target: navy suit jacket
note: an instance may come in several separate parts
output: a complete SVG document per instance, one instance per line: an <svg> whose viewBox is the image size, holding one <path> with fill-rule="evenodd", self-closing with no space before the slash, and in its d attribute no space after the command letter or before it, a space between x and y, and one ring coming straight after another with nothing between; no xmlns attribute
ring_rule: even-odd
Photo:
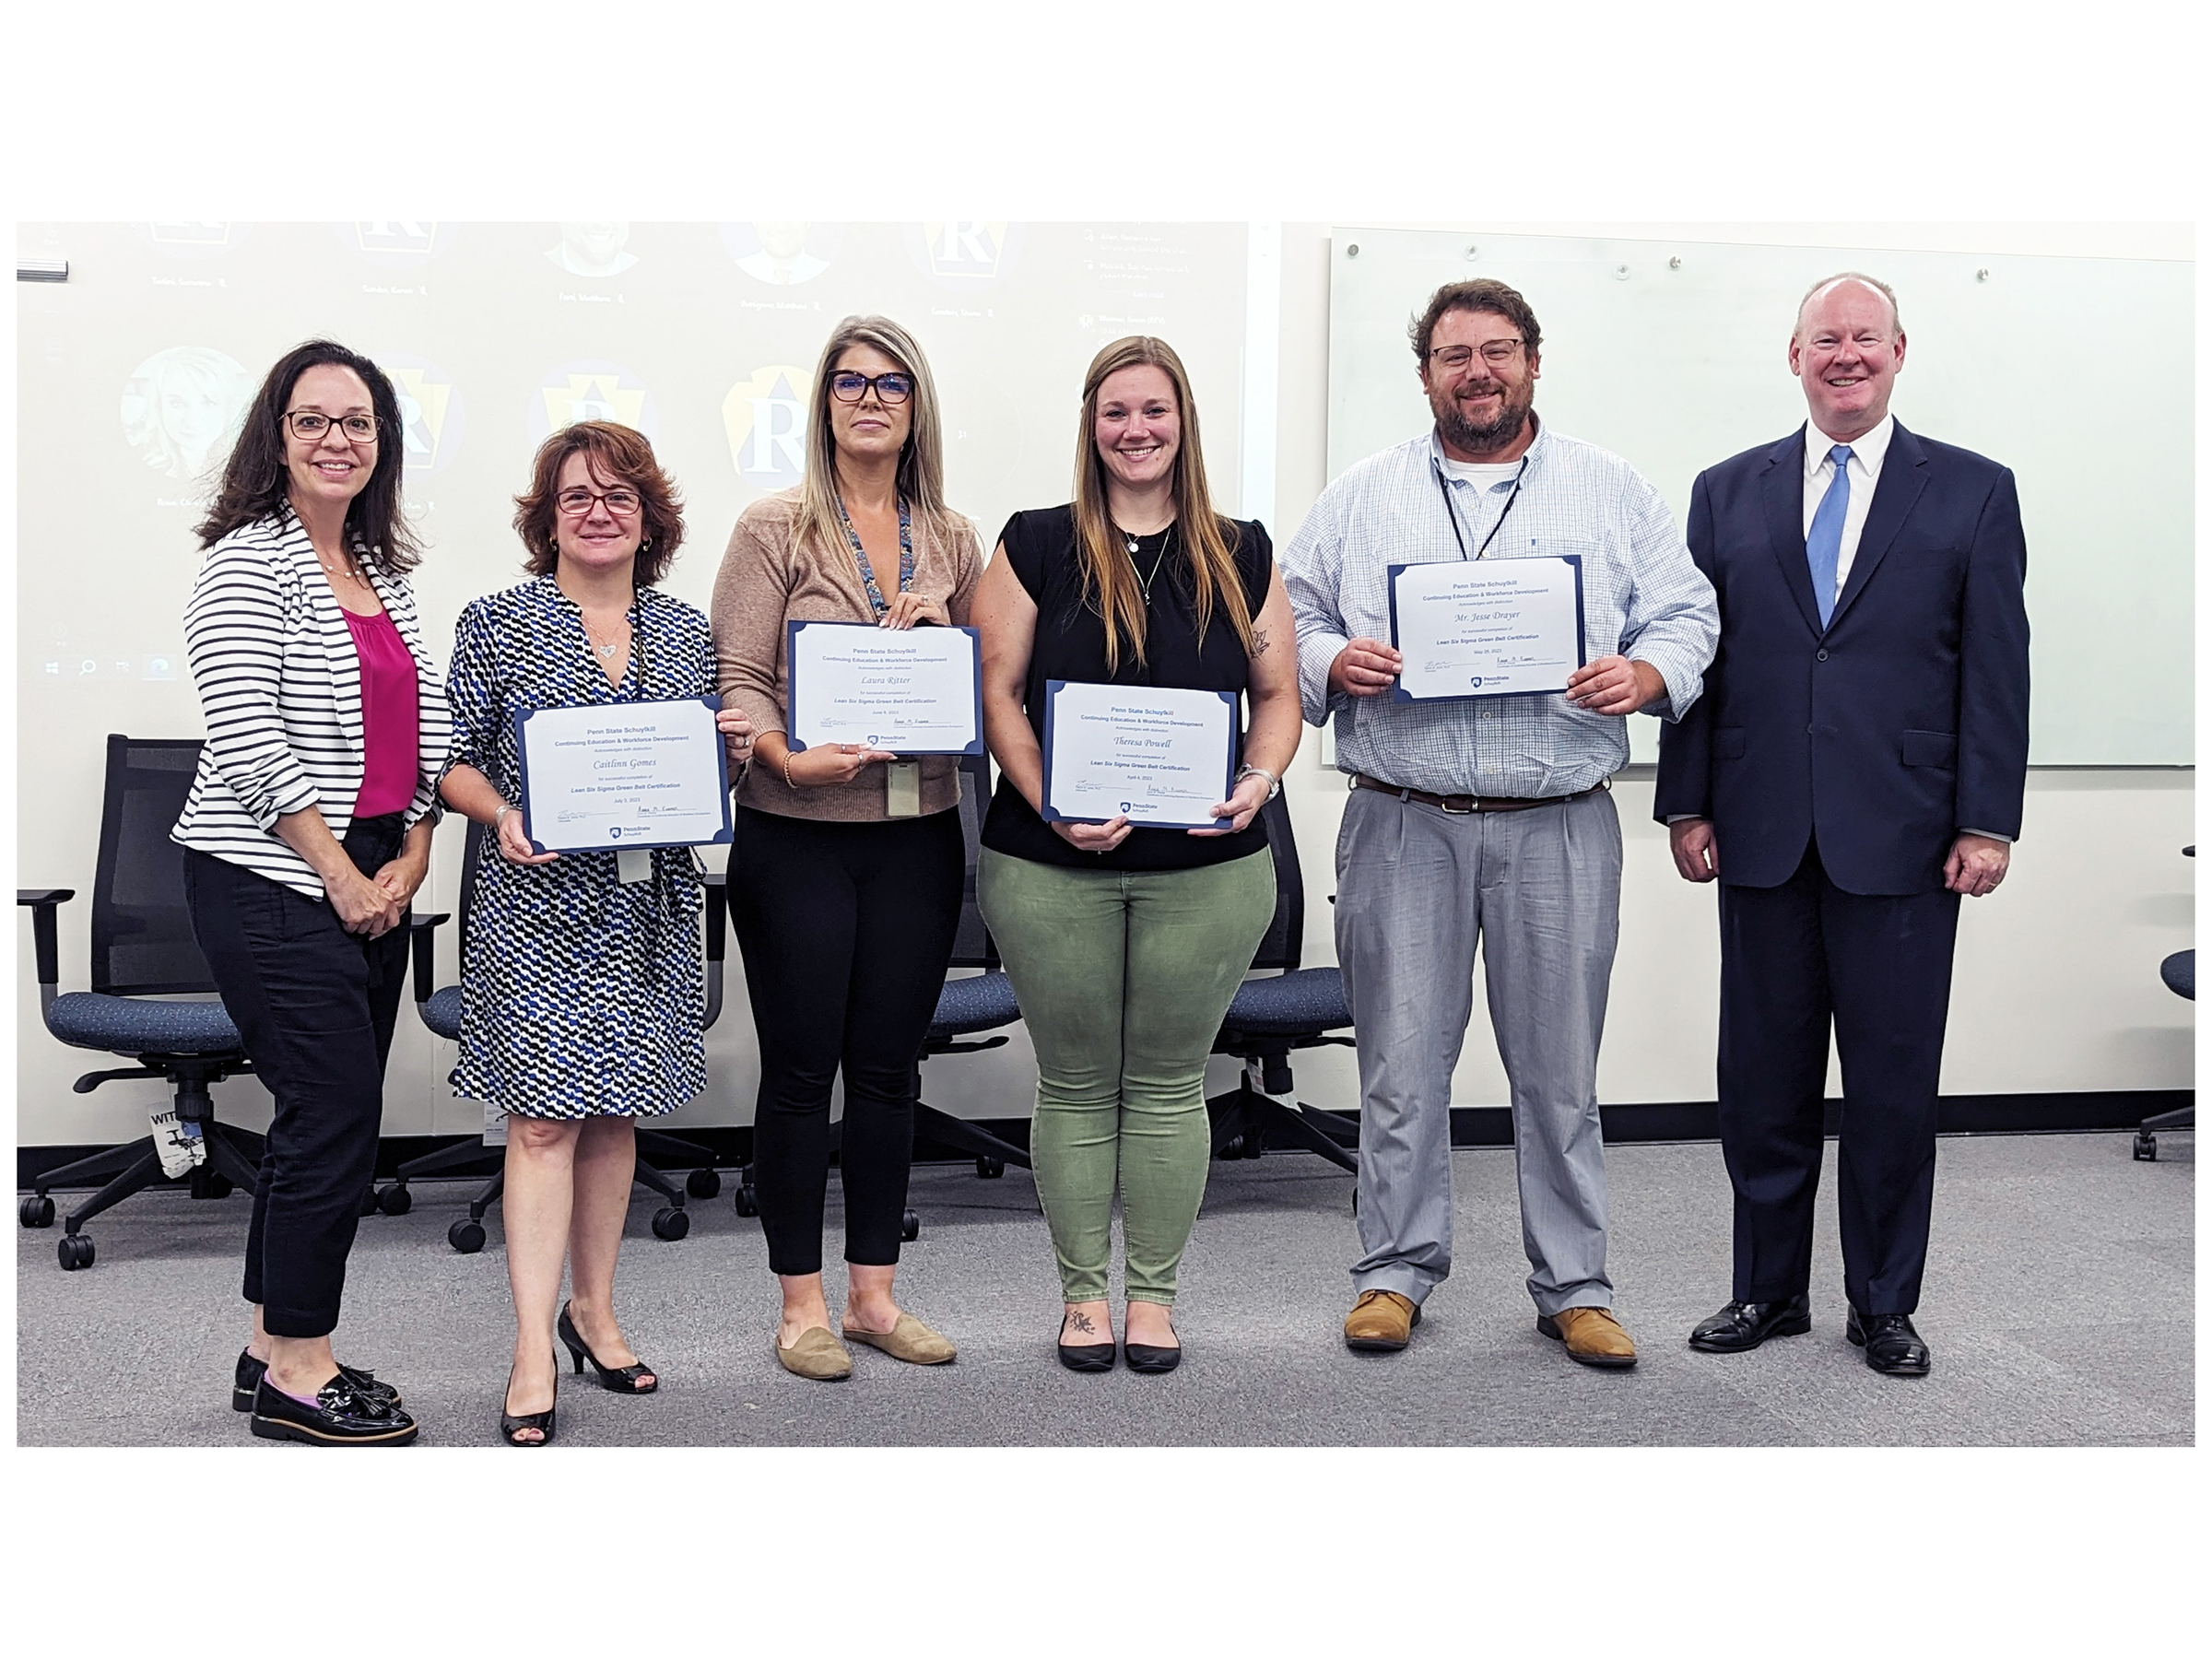
<svg viewBox="0 0 2212 1659"><path fill-rule="evenodd" d="M1688 549L1715 589L1722 620L1719 648L1700 699L1677 724L1663 726L1654 816L1694 815L1712 820L1720 880L1761 888L1788 881L1815 836L1828 877L1850 893L1897 895L1940 889L1947 851L1962 828L2018 837L2028 750L2029 630L2024 604L2025 545L2011 472L1980 454L1915 436L1899 423L1894 429L1848 579L1824 630L1815 603L1803 528L1805 430L1710 467L1696 479L1688 523Z"/></svg>

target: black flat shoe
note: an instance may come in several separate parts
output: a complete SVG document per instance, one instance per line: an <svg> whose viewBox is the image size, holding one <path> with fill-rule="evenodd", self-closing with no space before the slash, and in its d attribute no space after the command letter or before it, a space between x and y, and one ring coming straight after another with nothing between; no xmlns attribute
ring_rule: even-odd
<svg viewBox="0 0 2212 1659"><path fill-rule="evenodd" d="M1129 1368L1134 1372L1158 1374L1174 1371L1180 1363L1182 1352L1180 1347L1159 1347L1126 1342L1124 1343L1124 1353Z"/></svg>
<svg viewBox="0 0 2212 1659"><path fill-rule="evenodd" d="M558 1357L554 1364L555 1405L543 1412L517 1415L508 1413L504 1408L505 1393L499 1424L501 1437L509 1445L530 1448L549 1444L556 1435L555 1422L558 1396ZM514 1437L519 1433L530 1430L540 1430L541 1438L535 1440L519 1440ZM507 1387L512 1388L512 1366Z"/></svg>
<svg viewBox="0 0 2212 1659"><path fill-rule="evenodd" d="M1930 1350L1914 1328L1908 1314L1863 1314L1853 1306L1847 1314L1846 1334L1848 1340L1865 1349L1865 1361L1869 1368L1886 1375L1916 1377L1928 1375L1933 1362Z"/></svg>
<svg viewBox="0 0 2212 1659"><path fill-rule="evenodd" d="M583 1374L587 1360L597 1384L607 1391L629 1394L646 1394L657 1391L658 1378L652 1367L641 1362L620 1368L610 1368L604 1365L593 1355L571 1321L569 1304L564 1302L557 1322L557 1335L569 1350L577 1374ZM639 1378L650 1376L653 1380L639 1387Z"/></svg>
<svg viewBox="0 0 2212 1659"><path fill-rule="evenodd" d="M1762 1302L1733 1300L1714 1315L1696 1325L1688 1338L1689 1347L1703 1352L1728 1353L1753 1350L1770 1337L1804 1334L1812 1329L1808 1298L1803 1293L1781 1300Z"/></svg>
<svg viewBox="0 0 2212 1659"><path fill-rule="evenodd" d="M1074 1345L1062 1341L1057 1344L1058 1361L1065 1368L1077 1372L1101 1372L1112 1370L1116 1364L1117 1347L1108 1328L1108 1340L1102 1343ZM1064 1317L1063 1334L1068 1327Z"/></svg>
<svg viewBox="0 0 2212 1659"><path fill-rule="evenodd" d="M322 1388L312 1406L272 1386L265 1373L257 1385L249 1429L259 1438L297 1441L314 1445L402 1445L414 1441L419 1428L410 1416L379 1399L357 1391L341 1372Z"/></svg>
<svg viewBox="0 0 2212 1659"><path fill-rule="evenodd" d="M266 1362L253 1358L248 1350L241 1350L234 1373L232 1406L235 1411L250 1412L253 1409L255 1394L259 1382L267 1367ZM382 1400L386 1405L396 1407L403 1403L401 1394L389 1384L378 1382L370 1371L340 1364L338 1375L361 1394Z"/></svg>

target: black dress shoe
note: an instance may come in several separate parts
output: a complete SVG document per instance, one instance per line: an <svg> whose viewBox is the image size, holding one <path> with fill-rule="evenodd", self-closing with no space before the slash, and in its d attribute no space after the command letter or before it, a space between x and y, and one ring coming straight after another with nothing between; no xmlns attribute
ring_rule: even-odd
<svg viewBox="0 0 2212 1659"><path fill-rule="evenodd" d="M234 1373L232 1405L234 1411L250 1412L253 1409L256 1388L267 1367L266 1362L253 1358L248 1350L241 1350ZM390 1384L378 1382L370 1371L340 1364L338 1375L361 1393L382 1399L388 1406L396 1406L402 1404L402 1396Z"/></svg>
<svg viewBox="0 0 2212 1659"><path fill-rule="evenodd" d="M627 1394L644 1394L658 1391L657 1373L641 1361L621 1368L606 1367L594 1357L571 1321L569 1303L564 1302L557 1322L557 1335L570 1353L577 1374L583 1374L587 1361L597 1384L609 1391ZM649 1379L640 1385L640 1379Z"/></svg>
<svg viewBox="0 0 2212 1659"><path fill-rule="evenodd" d="M1701 1351L1718 1353L1742 1352L1756 1348L1769 1337L1804 1334L1811 1329L1808 1298L1802 1293L1782 1300L1761 1302L1731 1300L1722 1311L1696 1325L1688 1338L1689 1346Z"/></svg>
<svg viewBox="0 0 2212 1659"><path fill-rule="evenodd" d="M1159 1374L1173 1371L1180 1363L1182 1351L1180 1346L1161 1347L1130 1342L1124 1339L1123 1346L1124 1357L1131 1371L1151 1374Z"/></svg>
<svg viewBox="0 0 2212 1659"><path fill-rule="evenodd" d="M415 1441L419 1428L409 1415L376 1397L356 1390L341 1372L325 1384L311 1406L274 1387L265 1374L257 1385L250 1430L256 1437L297 1441L314 1445L401 1445Z"/></svg>
<svg viewBox="0 0 2212 1659"><path fill-rule="evenodd" d="M1908 1314L1863 1314L1853 1306L1847 1314L1846 1335L1849 1341L1864 1348L1866 1365L1886 1375L1925 1376L1930 1372L1932 1359L1929 1348L1914 1328Z"/></svg>

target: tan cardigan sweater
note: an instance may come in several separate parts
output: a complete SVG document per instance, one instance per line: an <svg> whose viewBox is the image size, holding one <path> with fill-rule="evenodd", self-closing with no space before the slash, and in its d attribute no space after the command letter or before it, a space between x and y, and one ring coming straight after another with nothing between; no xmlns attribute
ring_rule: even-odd
<svg viewBox="0 0 2212 1659"><path fill-rule="evenodd" d="M788 685L786 621L874 621L875 616L850 547L794 549L792 539L800 493L794 488L765 497L745 509L732 532L712 592L712 620L723 698L743 711L758 733L785 733ZM784 816L834 821L879 821L888 818L886 766L870 765L846 784L795 788L786 785L778 769L759 765L749 769L735 792L739 804ZM912 591L942 602L952 623L965 626L982 566L974 525L956 513L950 545L932 537L919 518L912 525L915 562ZM921 812L926 816L956 806L959 790L957 757L921 756ZM889 596L899 579L895 556L888 565L872 557L879 587Z"/></svg>

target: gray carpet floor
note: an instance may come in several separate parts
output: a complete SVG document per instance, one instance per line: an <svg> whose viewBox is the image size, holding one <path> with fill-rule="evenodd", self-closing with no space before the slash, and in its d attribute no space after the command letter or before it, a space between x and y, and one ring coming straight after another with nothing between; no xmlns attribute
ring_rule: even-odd
<svg viewBox="0 0 2212 1659"><path fill-rule="evenodd" d="M677 1244L652 1237L645 1196L633 1206L619 1288L626 1330L665 1378L656 1396L627 1400L570 1381L560 1393L560 1445L2184 1445L2194 1443L2194 1135L2161 1135L2158 1163L2133 1162L2126 1135L1949 1138L1941 1146L1931 1270L1917 1321L1936 1361L1925 1381L1877 1377L1845 1342L1830 1168L1816 1254L1814 1331L1737 1357L1700 1356L1683 1342L1689 1326L1727 1300L1730 1201L1717 1146L1626 1146L1609 1153L1616 1307L1642 1350L1633 1371L1586 1371L1536 1333L1526 1294L1510 1152L1456 1153L1456 1265L1404 1354L1354 1355L1338 1339L1355 1244L1347 1177L1300 1154L1217 1164L1185 1265L1177 1319L1188 1357L1175 1374L1072 1376L1053 1360L1058 1303L1048 1241L1026 1172L982 1182L967 1165L918 1168L912 1191L924 1230L904 1253L900 1300L959 1344L957 1364L923 1370L858 1348L852 1380L830 1386L788 1376L769 1351L775 1300L759 1223L735 1215L727 1185ZM170 1192L143 1195L94 1220L95 1267L60 1273L51 1231L18 1231L18 1441L25 1445L254 1444L227 1397L245 1312L236 1292L246 1198L198 1202ZM352 1260L338 1353L399 1382L429 1445L491 1445L512 1330L497 1219L485 1253L461 1257L444 1241L474 1183L429 1182L406 1217L365 1219Z"/></svg>

